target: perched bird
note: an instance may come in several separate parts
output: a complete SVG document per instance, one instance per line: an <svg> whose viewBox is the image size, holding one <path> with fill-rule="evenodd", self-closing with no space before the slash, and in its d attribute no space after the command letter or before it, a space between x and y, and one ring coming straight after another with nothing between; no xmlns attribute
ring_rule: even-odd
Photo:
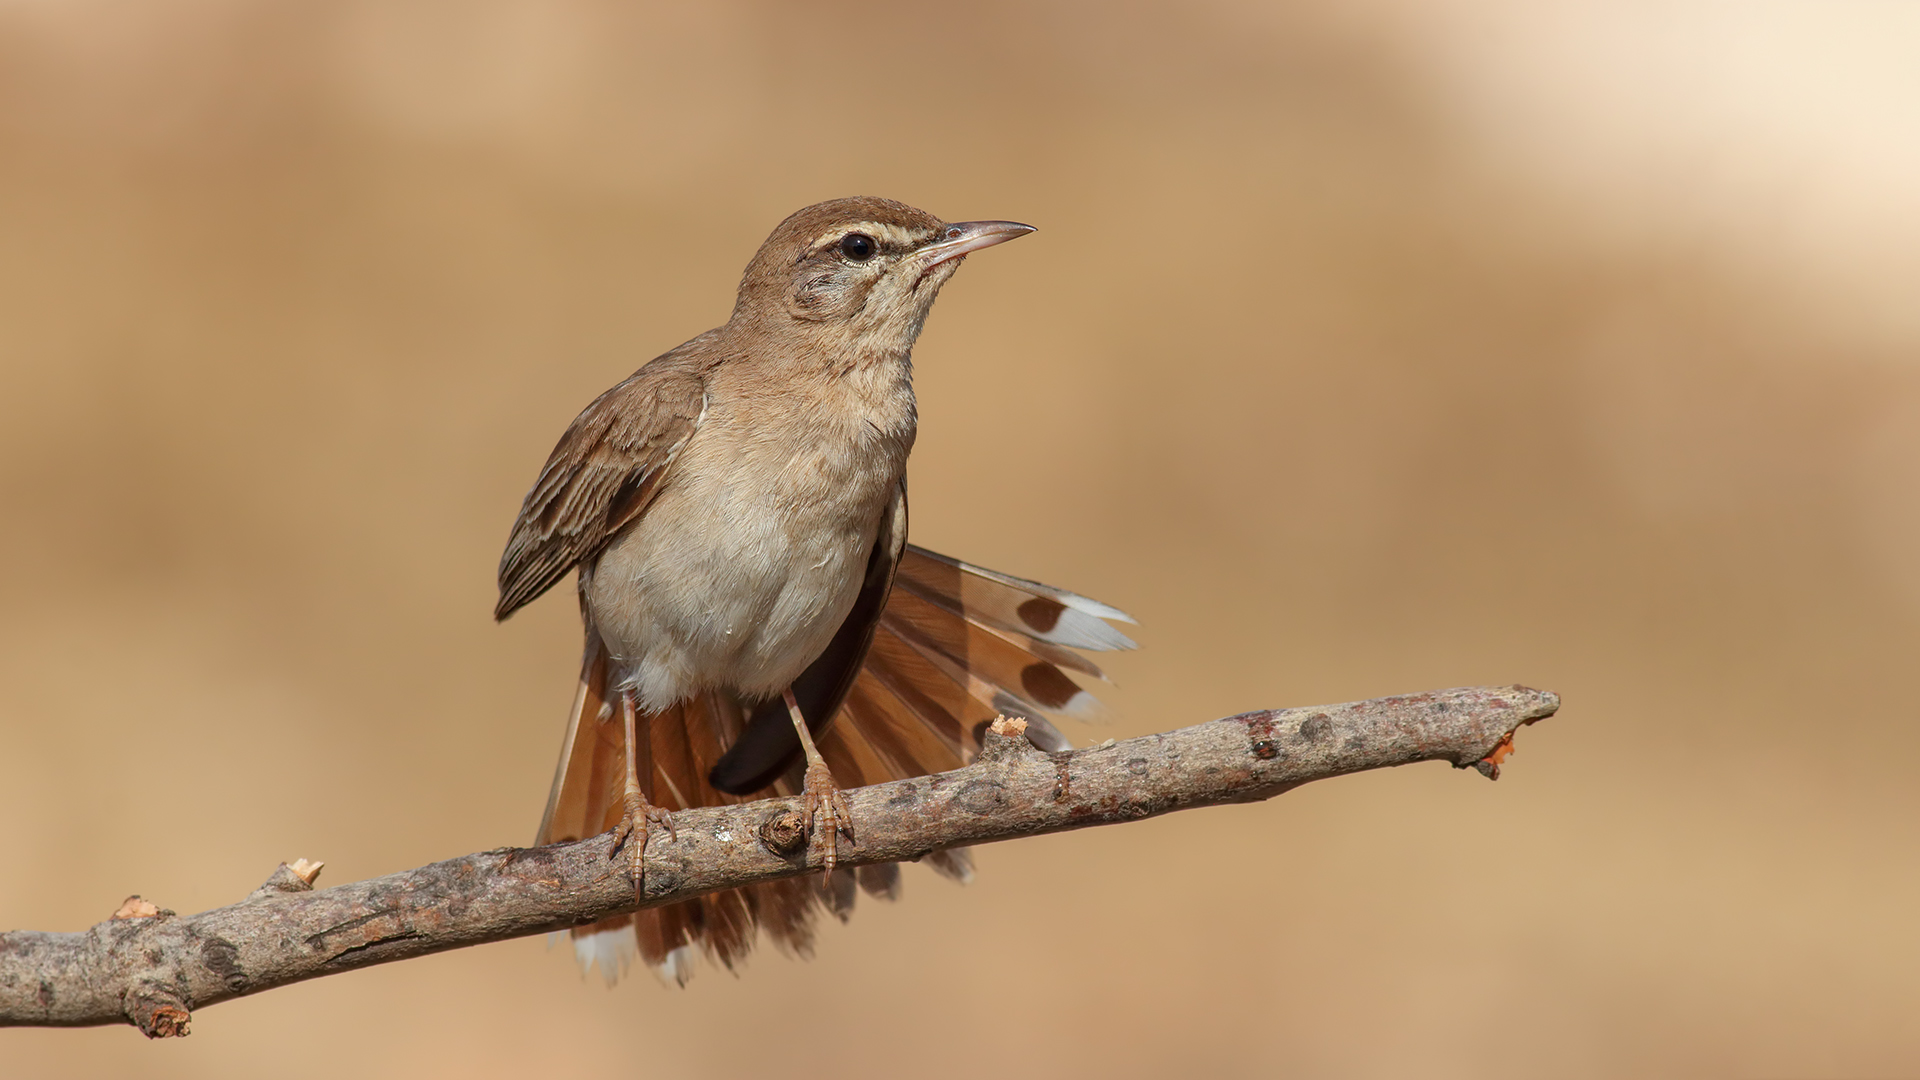
<svg viewBox="0 0 1920 1080"><path fill-rule="evenodd" d="M1101 675L1077 650L1129 649L1133 643L1104 620L1132 621L1118 610L1063 590L985 570L908 545L905 467L917 433L910 353L936 295L967 254L1034 231L1004 220L948 223L899 202L871 197L834 200L801 209L777 226L746 267L729 321L654 359L590 404L567 429L525 499L501 560L496 619L504 619L575 570L586 640L578 690L537 844L612 832L611 858L624 850L638 892L646 844L673 841L672 810L775 794L803 794L808 834L821 843L825 875L764 884L623 915L572 932L583 965L598 961L610 983L636 951L666 981L685 983L695 945L731 969L762 930L789 952L809 953L816 905L846 918L857 887L888 898L898 893L898 865L837 868L841 840L858 841L836 781L855 786L960 767L978 749L984 726L999 712L1029 717L1028 737L1049 750L1068 743L1042 716L1087 714L1098 703L1064 672ZM971 872L964 850L929 855L934 868L963 881Z"/></svg>

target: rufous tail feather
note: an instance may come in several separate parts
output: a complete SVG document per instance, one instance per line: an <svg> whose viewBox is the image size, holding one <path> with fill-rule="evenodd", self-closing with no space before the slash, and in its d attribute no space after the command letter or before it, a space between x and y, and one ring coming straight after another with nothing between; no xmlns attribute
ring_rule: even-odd
<svg viewBox="0 0 1920 1080"><path fill-rule="evenodd" d="M1044 750L1070 746L1049 717L1098 717L1100 703L1068 673L1104 680L1101 670L1080 653L1135 647L1111 622L1133 622L1123 612L1067 591L990 571L907 545L865 660L845 700L815 740L842 789L959 768L978 752L986 726L1001 713L1026 717L1029 737ZM893 864L790 878L615 917L571 931L582 966L598 965L610 984L636 955L664 981L682 986L691 973L696 948L724 968L735 969L763 932L783 953L811 955L817 907L848 918L857 891L892 900L900 891L899 867ZM611 830L622 814L625 735L608 679L611 665L599 638L589 626L578 691L537 844L577 839ZM747 801L714 788L708 780L714 765L739 736L749 711L724 693L709 691L644 720L650 769L640 778L648 799L669 811ZM964 883L974 872L966 850L931 853L925 860L936 872ZM798 771L775 782L771 793L791 796L798 790Z"/></svg>

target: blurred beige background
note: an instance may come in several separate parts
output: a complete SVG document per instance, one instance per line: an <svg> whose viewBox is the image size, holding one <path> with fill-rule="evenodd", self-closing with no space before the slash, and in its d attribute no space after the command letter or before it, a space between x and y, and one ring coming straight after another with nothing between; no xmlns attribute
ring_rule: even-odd
<svg viewBox="0 0 1920 1080"><path fill-rule="evenodd" d="M1887 1076L1920 1074L1920 725L1912 689L1920 613L1920 7L1856 4L881 4L0 0L0 926L79 930L135 891L183 912L234 901L287 857L324 858L336 883L530 838L542 805L577 659L576 613L563 594L498 627L488 619L496 556L523 489L574 412L642 361L723 319L746 257L785 212L827 196L885 193L951 217L1016 217L1043 231L973 261L947 290L917 353L924 426L913 469L915 539L986 565L1074 587L1134 612L1144 649L1115 663L1117 720L1087 742L1235 713L1471 683L1523 681L1564 695L1561 717L1529 730L1498 785L1435 765L1320 784L1271 802L984 849L968 889L910 870L906 898L827 929L810 964L761 952L741 979L708 969L678 994L641 975L612 991L531 939L296 986L198 1013L191 1039L151 1045L130 1029L0 1032L6 1077L440 1076Z"/></svg>

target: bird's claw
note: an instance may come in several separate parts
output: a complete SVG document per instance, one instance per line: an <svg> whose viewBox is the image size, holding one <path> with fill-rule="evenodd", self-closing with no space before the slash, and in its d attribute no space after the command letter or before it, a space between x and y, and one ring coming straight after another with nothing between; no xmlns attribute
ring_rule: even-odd
<svg viewBox="0 0 1920 1080"><path fill-rule="evenodd" d="M810 837L817 819L821 825L824 873L831 875L838 861L839 834L844 832L849 842L856 842L849 809L842 793L833 780L830 770L824 762L808 765L805 775L803 794L803 826Z"/></svg>
<svg viewBox="0 0 1920 1080"><path fill-rule="evenodd" d="M612 841L608 855L609 859L616 857L624 846L627 850L628 872L634 886L636 901L643 898L643 870L645 850L653 828L657 826L666 830L670 840L677 840L674 824L668 811L650 803L642 796L631 792L624 798L625 809L622 817L613 830Z"/></svg>

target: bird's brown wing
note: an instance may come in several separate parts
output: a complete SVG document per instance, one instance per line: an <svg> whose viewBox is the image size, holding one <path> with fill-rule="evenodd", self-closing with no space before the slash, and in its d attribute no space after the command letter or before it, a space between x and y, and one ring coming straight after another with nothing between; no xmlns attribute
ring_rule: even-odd
<svg viewBox="0 0 1920 1080"><path fill-rule="evenodd" d="M636 519L652 501L671 464L699 426L705 406L705 365L693 354L700 338L651 362L592 402L565 431L524 501L500 562L496 619L503 619L551 588L576 565L591 558L623 528Z"/></svg>

